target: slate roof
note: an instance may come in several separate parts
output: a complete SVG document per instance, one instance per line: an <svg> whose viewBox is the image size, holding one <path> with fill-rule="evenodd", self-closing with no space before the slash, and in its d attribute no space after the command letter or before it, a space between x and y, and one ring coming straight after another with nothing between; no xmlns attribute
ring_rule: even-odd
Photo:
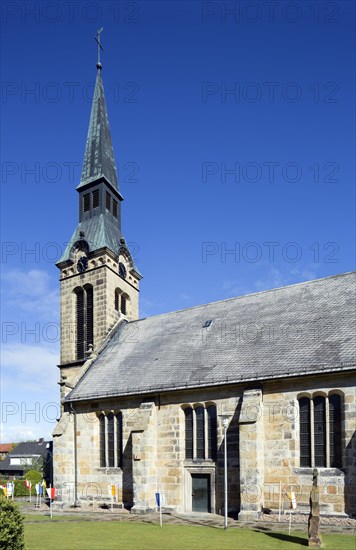
<svg viewBox="0 0 356 550"><path fill-rule="evenodd" d="M47 443L51 446L52 443L49 441L40 440L38 441L22 442L17 445L8 455L3 461L0 461L0 471L20 471L24 470L25 466L20 464L14 465L10 465L11 458L37 457L46 456L49 450L47 447Z"/></svg>
<svg viewBox="0 0 356 550"><path fill-rule="evenodd" d="M50 441L39 440L41 441L37 441L21 442L8 454L12 457L19 457L41 455L45 455L48 450L47 448L47 444L51 445Z"/></svg>
<svg viewBox="0 0 356 550"><path fill-rule="evenodd" d="M81 400L216 385L254 380L263 380L323 372L352 369L356 366L355 271L344 274L212 303L119 325L111 338L107 340L96 358L67 397L67 401ZM213 321L210 327L203 329L203 324L209 320Z"/></svg>
<svg viewBox="0 0 356 550"><path fill-rule="evenodd" d="M79 189L90 181L94 181L102 176L118 190L118 180L113 150L106 105L103 84L101 76L101 69L98 69L91 112L84 159L80 184L76 189Z"/></svg>
<svg viewBox="0 0 356 550"><path fill-rule="evenodd" d="M117 225L113 221L112 217L110 217L100 214L89 219L79 222L70 240L57 264L70 259L71 251L72 248L75 243L80 240L80 232L84 232L85 236L85 240L89 246L89 251L96 250L106 247L118 254L120 247L120 239L122 235Z"/></svg>

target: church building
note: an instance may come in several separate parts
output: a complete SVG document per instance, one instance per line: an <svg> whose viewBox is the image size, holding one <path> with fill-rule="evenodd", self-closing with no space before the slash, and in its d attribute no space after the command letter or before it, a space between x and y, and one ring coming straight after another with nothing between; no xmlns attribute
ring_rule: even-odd
<svg viewBox="0 0 356 550"><path fill-rule="evenodd" d="M165 509L177 512L206 512L224 514L224 444L227 443L228 513L240 519L258 519L263 509L278 510L280 494L284 509L289 509L288 492L295 491L299 511L308 511L313 469L318 468L322 513L355 515L356 440L355 347L355 271L141 319L139 315L139 288L141 277L121 230L121 196L113 151L101 72L102 68L99 61L81 179L77 189L79 196L79 221L66 249L57 263L60 273L60 308L61 332L60 381L61 415L54 431L54 485L63 506L89 503L97 507L110 500L109 486L116 485L116 502L136 514L155 510L155 492L163 492Z"/></svg>

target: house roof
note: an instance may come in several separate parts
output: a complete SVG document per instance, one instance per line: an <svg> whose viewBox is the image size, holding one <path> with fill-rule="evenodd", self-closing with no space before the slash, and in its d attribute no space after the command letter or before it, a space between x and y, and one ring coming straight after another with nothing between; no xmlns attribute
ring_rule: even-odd
<svg viewBox="0 0 356 550"><path fill-rule="evenodd" d="M10 464L11 458L38 457L45 456L48 452L47 445L52 445L52 441L44 441L42 438L38 441L32 441L19 443L7 456L3 461L0 461L0 471L20 471L24 470L25 466L18 464L12 465Z"/></svg>
<svg viewBox="0 0 356 550"><path fill-rule="evenodd" d="M9 454L10 457L24 457L45 455L48 451L47 444L51 445L51 441L45 441L42 439L38 441L33 441L23 442L19 443Z"/></svg>
<svg viewBox="0 0 356 550"><path fill-rule="evenodd" d="M11 471L15 471L20 472L18 471L23 471L24 467L25 466L17 465L10 465L10 459L8 455L4 460L0 461L0 472Z"/></svg>
<svg viewBox="0 0 356 550"><path fill-rule="evenodd" d="M7 453L11 451L14 445L13 443L3 443L5 444L0 444L0 453Z"/></svg>
<svg viewBox="0 0 356 550"><path fill-rule="evenodd" d="M97 356L65 400L72 401L217 385L255 380L263 380L308 374L353 369L356 365L355 271L326 278L225 300L127 323L123 321L103 345ZM203 329L204 324L211 320L211 325Z"/></svg>

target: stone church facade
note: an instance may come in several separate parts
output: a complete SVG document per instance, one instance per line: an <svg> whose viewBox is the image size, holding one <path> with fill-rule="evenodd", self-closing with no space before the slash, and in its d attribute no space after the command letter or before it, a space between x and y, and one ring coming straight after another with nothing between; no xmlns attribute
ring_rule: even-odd
<svg viewBox="0 0 356 550"><path fill-rule="evenodd" d="M63 505L79 504L84 501L99 505L111 499L107 488L115 483L118 503L139 514L155 509L155 492L159 490L165 495L165 509L180 512L200 511L224 514L224 429L222 419L227 418L228 511L242 519L257 519L263 508L278 509L280 492L284 509L289 509L287 491L296 492L299 511L307 510L313 470L317 466L320 476L322 513L356 514L355 492L356 458L355 414L355 273L349 273L222 301L139 320L139 285L141 277L121 230L121 196L117 175L99 62L79 192L79 222L65 251L57 264L60 271L61 343L60 376L61 416L54 431L54 484Z"/></svg>

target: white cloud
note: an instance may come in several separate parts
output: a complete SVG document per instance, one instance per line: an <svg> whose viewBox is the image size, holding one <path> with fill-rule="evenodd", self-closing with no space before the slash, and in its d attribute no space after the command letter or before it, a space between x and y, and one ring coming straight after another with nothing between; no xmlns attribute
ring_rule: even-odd
<svg viewBox="0 0 356 550"><path fill-rule="evenodd" d="M46 271L34 269L27 271L23 271L16 269L3 272L1 277L3 285L2 292L5 304L18 310L24 311L46 317L50 315L52 319L57 319L59 314L59 291L57 286L52 285L50 276Z"/></svg>
<svg viewBox="0 0 356 550"><path fill-rule="evenodd" d="M15 344L11 343L2 345L1 360L1 375L2 391L10 392L16 383L16 392L43 392L54 387L58 378L58 371L56 367L59 360L59 353L57 344L49 347L17 343Z"/></svg>
<svg viewBox="0 0 356 550"><path fill-rule="evenodd" d="M59 415L59 391L57 383L59 375L57 366L59 358L58 345L47 347L43 345L15 344L4 344L2 349L1 384L2 397L1 402L1 438L2 442L22 441L41 437L50 438L56 419Z"/></svg>
<svg viewBox="0 0 356 550"><path fill-rule="evenodd" d="M257 279L254 283L255 290L259 291L282 287L288 285L315 279L317 276L315 271L306 267L300 268L294 268L286 270L281 270L275 266L266 271L266 275L261 279Z"/></svg>
<svg viewBox="0 0 356 550"><path fill-rule="evenodd" d="M47 424L49 425L38 424L29 429L26 425L14 425L2 423L1 426L1 441L7 443L26 441L33 440L37 440L42 437L46 440L52 440L53 425Z"/></svg>

